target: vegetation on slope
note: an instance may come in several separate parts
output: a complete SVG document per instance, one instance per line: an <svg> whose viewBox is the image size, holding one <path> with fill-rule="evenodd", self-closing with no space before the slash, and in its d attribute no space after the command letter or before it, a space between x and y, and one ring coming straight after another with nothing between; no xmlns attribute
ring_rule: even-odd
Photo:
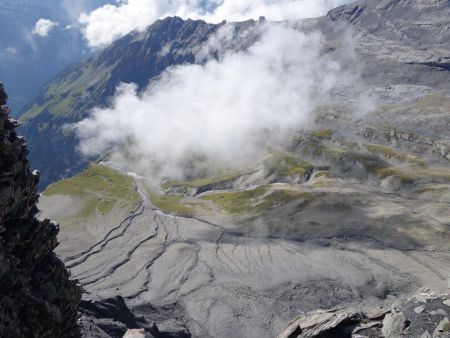
<svg viewBox="0 0 450 338"><path fill-rule="evenodd" d="M324 139L329 140L333 138L334 132L333 130L328 128L329 129L324 129L314 130L309 133L312 136L320 139Z"/></svg>
<svg viewBox="0 0 450 338"><path fill-rule="evenodd" d="M305 161L296 158L289 154L276 151L272 151L273 155L272 157L265 161L265 165L268 170L268 176L275 174L278 177L288 177L298 175L302 177L309 176L313 170L313 166L309 163Z"/></svg>
<svg viewBox="0 0 450 338"><path fill-rule="evenodd" d="M197 189L208 186L214 186L224 184L231 182L237 179L243 175L243 173L231 172L233 173L228 173L221 175L192 180L183 181L179 180L167 180L161 184L161 188L165 190L172 188L182 189L186 189L191 188Z"/></svg>
<svg viewBox="0 0 450 338"><path fill-rule="evenodd" d="M387 146L376 144L367 144L366 146L368 151L373 154L390 159L395 159L402 162L408 162L412 164L415 164L422 167L426 167L426 162L420 159L415 156L409 155Z"/></svg>
<svg viewBox="0 0 450 338"><path fill-rule="evenodd" d="M181 216L192 216L194 212L194 208L187 206L183 204L182 199L185 197L181 195L165 194L160 194L150 189L147 189L148 194L151 201L154 206L162 211L166 213L175 214Z"/></svg>
<svg viewBox="0 0 450 338"><path fill-rule="evenodd" d="M269 210L275 207L295 200L311 198L313 195L307 192L291 189L287 189L286 187L273 185L266 185L251 189L239 191L234 191L218 192L206 194L201 197L204 200L213 202L224 210L230 213L235 214L247 213L252 214L263 211Z"/></svg>
<svg viewBox="0 0 450 338"><path fill-rule="evenodd" d="M139 202L139 196L135 189L134 179L124 175L115 170L102 165L95 164L90 166L87 170L78 175L68 179L57 182L49 186L43 193L44 196L67 195L74 197L80 197L86 202L85 205L75 217L86 218L93 215L97 212L102 214L106 214L112 211L115 205L119 202L129 206Z"/></svg>

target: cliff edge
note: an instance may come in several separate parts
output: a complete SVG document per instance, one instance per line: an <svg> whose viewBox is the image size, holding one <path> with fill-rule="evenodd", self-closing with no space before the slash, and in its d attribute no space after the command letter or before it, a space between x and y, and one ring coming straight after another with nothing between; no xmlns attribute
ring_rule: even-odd
<svg viewBox="0 0 450 338"><path fill-rule="evenodd" d="M10 112L6 104L7 96L0 82L0 337L75 337L79 335L77 324L77 309L82 291L69 277L69 273L62 262L53 251L57 245L58 225L46 220L38 222L36 215L38 211L36 204L38 199L37 186L39 179L37 172L31 172L27 158L28 152L24 139L16 134L15 129L18 125L17 121L10 118Z"/></svg>

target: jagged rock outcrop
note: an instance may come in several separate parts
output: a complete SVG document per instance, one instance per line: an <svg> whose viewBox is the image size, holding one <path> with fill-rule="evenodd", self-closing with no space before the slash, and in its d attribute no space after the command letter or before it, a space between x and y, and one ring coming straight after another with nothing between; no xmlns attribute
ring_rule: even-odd
<svg viewBox="0 0 450 338"><path fill-rule="evenodd" d="M123 298L119 296L107 299L104 299L85 293L79 307L80 317L78 321L82 337L90 338L92 337L103 338L118 337L173 338L188 338L192 336L187 332L161 332L155 322L147 322L144 317L136 317L134 313L128 308Z"/></svg>
<svg viewBox="0 0 450 338"><path fill-rule="evenodd" d="M38 211L36 204L38 199L37 188L39 177L37 172L31 173L27 157L28 152L24 139L16 134L15 129L19 124L9 116L9 110L6 106L7 96L4 91L3 84L0 84L0 337L74 337L78 335L77 320L77 309L82 290L69 277L69 273L62 262L53 251L58 244L56 236L59 230L58 226L48 220L38 221L35 217Z"/></svg>
<svg viewBox="0 0 450 338"><path fill-rule="evenodd" d="M278 338L325 338L329 337L350 338L366 338L375 337L396 338L400 337L443 338L450 337L450 325L449 321L450 307L450 298L446 295L437 294L428 290L423 290L407 300L402 300L395 303L389 308L382 307L363 312L353 309L318 310L303 314L293 320L285 331L278 336Z"/></svg>
<svg viewBox="0 0 450 338"><path fill-rule="evenodd" d="M389 84L394 85L391 89L401 91L402 97L409 94L403 91L404 87L397 88L396 84L404 85L409 84L416 85L411 89L415 96L428 87L438 88L448 92L448 81L450 65L449 48L450 35L448 28L448 18L450 11L449 1L440 0L415 1L409 0L384 0L374 1L360 0L341 6L330 11L327 16L332 22L345 22L350 24L355 31L356 43L356 48L363 65L361 76L370 84L383 85Z"/></svg>

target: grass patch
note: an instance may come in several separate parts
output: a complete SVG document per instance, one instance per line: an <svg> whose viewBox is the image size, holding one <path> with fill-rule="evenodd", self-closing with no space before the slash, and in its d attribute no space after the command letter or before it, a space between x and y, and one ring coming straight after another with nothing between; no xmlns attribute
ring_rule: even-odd
<svg viewBox="0 0 450 338"><path fill-rule="evenodd" d="M450 170L446 169L434 168L430 168L414 170L404 170L392 167L372 167L369 171L376 174L381 178L385 178L389 176L395 175L400 177L402 183L406 184L410 184L415 182L421 179L426 179L428 178L443 181L450 181Z"/></svg>
<svg viewBox="0 0 450 338"><path fill-rule="evenodd" d="M320 179L313 182L312 184L314 187L325 188L332 187L333 185L331 181L329 180Z"/></svg>
<svg viewBox="0 0 450 338"><path fill-rule="evenodd" d="M400 161L405 162L409 162L423 168L427 167L427 162L414 156L405 154L394 149L390 147L385 146L376 144L367 144L366 147L370 153L380 156L383 156L389 158L394 158Z"/></svg>
<svg viewBox="0 0 450 338"><path fill-rule="evenodd" d="M240 173L232 172L234 173L228 173L221 176L218 176L187 181L171 180L167 180L161 184L161 188L164 190L171 188L198 188L206 186L224 183L235 180L242 176L244 174Z"/></svg>
<svg viewBox="0 0 450 338"><path fill-rule="evenodd" d="M194 208L186 206L182 204L182 200L184 197L180 195L164 194L159 194L155 192L148 189L148 193L151 201L153 205L164 212L184 216L190 216L194 214Z"/></svg>
<svg viewBox="0 0 450 338"><path fill-rule="evenodd" d="M326 155L331 161L340 162L340 161L347 162L356 162L360 163L369 171L371 171L371 168L388 167L387 163L378 157L371 154L367 154L358 152L351 151L346 149L326 149Z"/></svg>
<svg viewBox="0 0 450 338"><path fill-rule="evenodd" d="M328 156L335 161L348 161L361 163L367 171L369 173L376 175L382 179L392 175L399 176L403 184L410 184L415 182L416 174L415 176L411 170L411 172L392 167L387 163L378 157L373 154L367 154L348 151L338 150L328 150L327 153Z"/></svg>
<svg viewBox="0 0 450 338"><path fill-rule="evenodd" d="M83 98L90 86L95 89L89 92L91 100L98 99L101 95L101 90L108 80L110 72L114 65L96 65L89 63L82 68L74 67L48 84L44 89L44 93L41 102L35 104L26 112L20 117L23 122L34 118L47 111L52 116L58 118L79 118L84 111L85 104Z"/></svg>
<svg viewBox="0 0 450 338"><path fill-rule="evenodd" d="M280 205L282 205L292 201L301 199L310 200L313 196L313 194L308 192L301 192L292 190L282 189L272 191L268 194L263 197L263 201L259 203L255 206L256 210L261 211L269 210Z"/></svg>
<svg viewBox="0 0 450 338"><path fill-rule="evenodd" d="M404 184L411 184L415 182L415 180L413 176L398 169L397 168L385 167L378 168L374 167L370 171L378 176L383 179L388 177L391 176L396 176L400 177L401 183Z"/></svg>
<svg viewBox="0 0 450 338"><path fill-rule="evenodd" d="M381 145L373 144L368 144L366 146L369 152L378 155L384 156L388 158L393 158L397 159L401 161L405 161L407 159L406 155L403 154L389 147Z"/></svg>
<svg viewBox="0 0 450 338"><path fill-rule="evenodd" d="M276 176L285 177L297 175L304 176L308 175L313 170L313 166L309 163L305 161L299 160L288 154L282 153L274 150L274 156L264 162L269 171L268 176L275 174Z"/></svg>
<svg viewBox="0 0 450 338"><path fill-rule="evenodd" d="M208 194L201 197L201 199L213 202L219 206L223 209L231 213L239 213L248 212L260 199L263 195L267 193L268 186L262 186L257 188L248 190L240 191L235 191L215 193Z"/></svg>
<svg viewBox="0 0 450 338"><path fill-rule="evenodd" d="M124 175L113 169L100 165L95 164L90 166L82 173L74 177L57 182L49 186L43 193L44 196L65 195L76 196L81 197L87 201L86 206L79 212L78 217L85 218L93 214L97 211L104 214L111 212L118 201L124 201L131 205L135 204L139 202L139 196L135 189L134 179Z"/></svg>
<svg viewBox="0 0 450 338"><path fill-rule="evenodd" d="M317 138L329 140L332 139L332 138L334 134L334 130L330 129L322 129L318 130L315 130L310 132L309 135L310 135Z"/></svg>
<svg viewBox="0 0 450 338"><path fill-rule="evenodd" d="M315 173L314 178L330 178L330 172L327 170L322 170L324 171L319 171Z"/></svg>
<svg viewBox="0 0 450 338"><path fill-rule="evenodd" d="M211 201L226 211L233 214L238 214L247 213L247 214L269 210L277 206L299 199L310 199L313 195L307 192L302 192L286 189L277 189L270 185L267 185L248 190L240 191L233 191L207 194L201 197L204 200Z"/></svg>

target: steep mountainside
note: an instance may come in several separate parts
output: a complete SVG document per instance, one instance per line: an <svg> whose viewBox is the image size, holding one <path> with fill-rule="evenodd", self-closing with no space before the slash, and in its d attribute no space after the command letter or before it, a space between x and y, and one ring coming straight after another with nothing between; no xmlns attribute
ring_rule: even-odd
<svg viewBox="0 0 450 338"><path fill-rule="evenodd" d="M39 99L33 103L21 118L24 123L23 131L29 141L31 162L39 169L43 171L42 182L43 187L56 180L78 172L87 164L75 151L76 141L73 135L62 127L66 124L78 121L87 116L91 108L106 105L114 94L117 86L121 82L134 82L142 89L169 67L186 63L201 62L196 60L196 55L211 34L217 31L222 26L209 24L202 21L183 20L177 17L155 22L143 33L132 33L119 40L88 61L69 67L51 82L45 86ZM254 22L236 24L237 31L255 23Z"/></svg>
<svg viewBox="0 0 450 338"><path fill-rule="evenodd" d="M69 131L63 128L65 124L79 120L86 116L93 107L107 105L119 82L135 82L141 89L172 65L199 62L195 57L209 37L224 24L214 25L199 21L184 21L179 18L168 18L155 23L142 33L132 33L117 41L103 51L86 62L69 67L43 89L40 98L31 104L21 119L25 122L23 131L29 141L31 152L30 158L34 166L43 171L41 188L62 177L67 177L80 171L86 163L75 151L76 141ZM340 38L344 35L342 22L349 23L354 32L357 55L361 61L360 65L346 64L350 68L358 68L365 86L379 86L377 94L394 99L399 96L412 95L429 91L429 87L448 92L449 74L449 41L448 18L450 11L447 1L418 2L385 0L381 1L362 1L333 10L325 17L298 23L299 29L319 29L327 38L328 54L342 53ZM227 48L241 49L250 45L256 39L241 36L248 27L257 24L253 21L235 24L234 34L241 37ZM406 85L410 84L421 87L396 88L396 84Z"/></svg>
<svg viewBox="0 0 450 338"><path fill-rule="evenodd" d="M381 85L401 83L406 84L422 85L449 91L448 85L450 65L449 46L450 39L448 18L450 14L450 3L446 0L417 1L409 0L382 0L380 1L358 1L352 4L337 8L329 12L328 18L335 22L343 21L351 23L357 35L357 49L364 61L365 66L361 69L363 77L371 83Z"/></svg>
<svg viewBox="0 0 450 338"><path fill-rule="evenodd" d="M6 95L3 89L3 84L0 84L0 337L74 337L78 336L77 319L77 309L82 290L74 282L69 280L69 274L64 265L53 251L58 244L57 240L58 226L48 220L39 221L34 217L38 211L36 204L38 197L36 189L39 178L37 173L31 173L26 157L28 153L22 137L18 137L15 131L18 123L9 117L9 110L6 106Z"/></svg>

